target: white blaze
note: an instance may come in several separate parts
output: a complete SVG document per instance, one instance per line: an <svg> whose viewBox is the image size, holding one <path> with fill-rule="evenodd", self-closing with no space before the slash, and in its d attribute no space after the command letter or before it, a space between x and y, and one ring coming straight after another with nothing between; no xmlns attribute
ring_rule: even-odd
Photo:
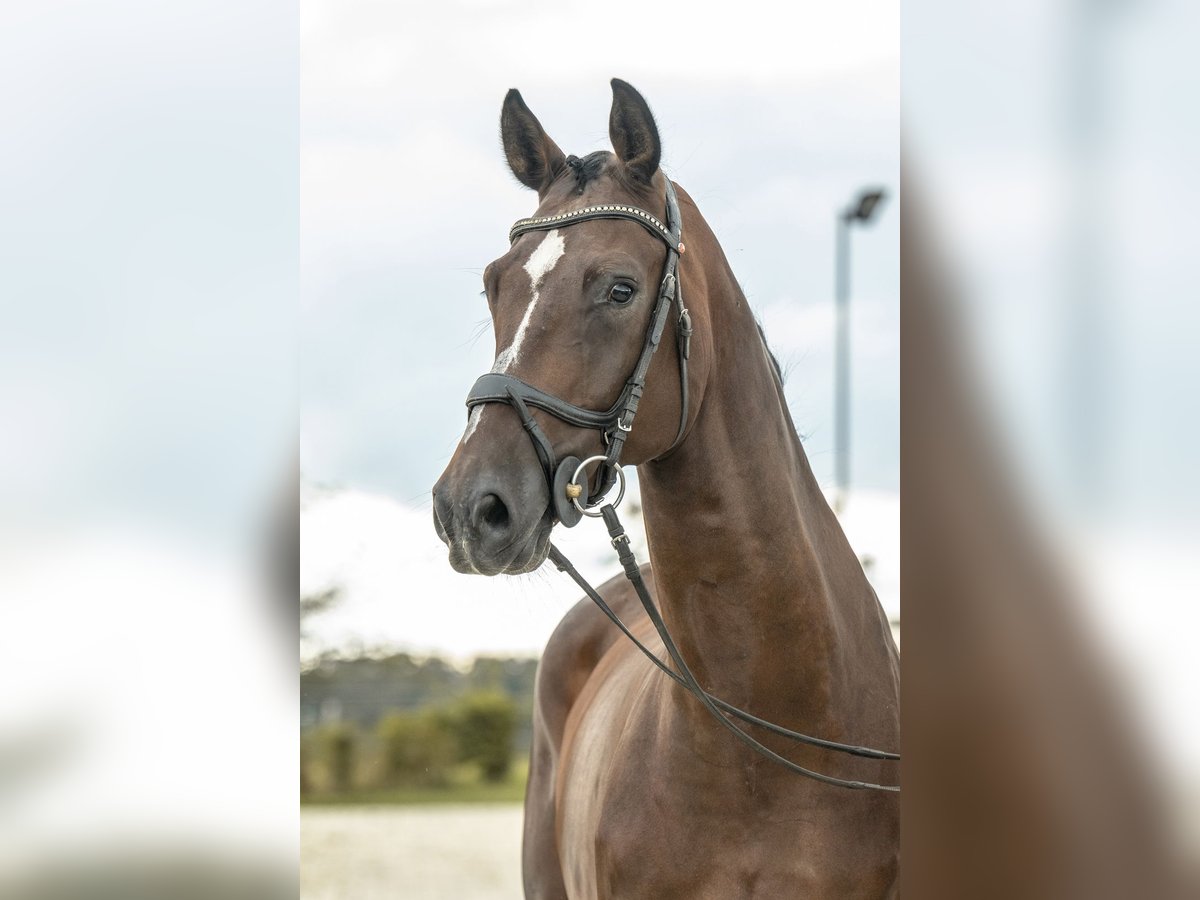
<svg viewBox="0 0 1200 900"><path fill-rule="evenodd" d="M492 373L504 373L516 361L534 310L538 302L540 286L545 277L555 266L565 253L565 242L557 229L548 232L523 266L531 281L531 299L510 345L498 354L492 368ZM477 428L484 409L482 404L472 409L462 441L465 445Z"/></svg>
<svg viewBox="0 0 1200 900"><path fill-rule="evenodd" d="M478 426L484 408L483 404L473 407L469 415L468 425L461 441L465 444L473 434Z"/></svg>
<svg viewBox="0 0 1200 900"><path fill-rule="evenodd" d="M560 232L556 229L549 232L533 252L523 268L529 276L531 283L531 300L519 325L511 344L497 356L492 371L496 373L503 373L516 361L533 312L538 302L540 286L545 277L555 266L564 253L565 245Z"/></svg>

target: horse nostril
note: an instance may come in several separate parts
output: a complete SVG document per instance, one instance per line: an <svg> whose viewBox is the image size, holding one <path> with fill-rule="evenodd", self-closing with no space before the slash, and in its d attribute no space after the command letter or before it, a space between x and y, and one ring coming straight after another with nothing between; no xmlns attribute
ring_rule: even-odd
<svg viewBox="0 0 1200 900"><path fill-rule="evenodd" d="M495 531L502 531L508 527L510 520L510 515L507 507L500 497L495 494L487 494L482 499L477 508L477 516L480 523Z"/></svg>

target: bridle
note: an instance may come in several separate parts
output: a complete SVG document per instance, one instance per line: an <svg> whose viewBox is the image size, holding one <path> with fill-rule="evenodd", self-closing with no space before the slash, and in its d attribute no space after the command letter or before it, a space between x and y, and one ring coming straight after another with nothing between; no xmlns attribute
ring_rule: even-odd
<svg viewBox="0 0 1200 900"><path fill-rule="evenodd" d="M668 178L666 192L667 224L640 208L618 204L594 205L551 216L519 219L509 231L510 243L528 232L552 230L598 219L625 219L634 221L667 244L667 257L657 298L639 357L617 400L605 411L583 408L532 386L508 374L492 372L478 378L465 401L469 409L488 403L507 403L515 409L529 435L546 474L556 515L565 526L574 527L583 515L600 516L592 509L601 503L618 477L624 494L624 480L619 461L642 396L650 364L659 345L673 301L680 301L676 330L680 377L681 409L678 429L671 451L684 439L688 417L688 360L693 330L689 313L683 302L677 276L679 256L686 251L681 239L681 220L675 191ZM599 430L608 449L605 454L582 461L572 456L558 462L548 439L528 409L536 407L573 426ZM602 462L597 491L589 495L586 479L581 485L578 478L592 462Z"/></svg>
<svg viewBox="0 0 1200 900"><path fill-rule="evenodd" d="M490 372L476 380L465 402L469 410L486 403L506 403L516 411L546 473L554 513L565 526L574 527L584 515L603 518L623 568L675 666L673 670L638 639L592 585L552 543L548 555L559 570L565 572L654 665L694 696L721 725L757 752L789 770L824 783L847 788L899 792L900 787L838 778L804 768L771 750L732 722L731 717L805 744L857 756L882 760L899 760L899 754L812 737L768 722L714 697L700 686L673 640L647 588L615 508L624 496L625 483L619 460L634 421L652 359L660 343L671 306L677 300L679 308L676 331L680 377L681 409L677 435L665 455L678 447L686 435L689 409L687 365L693 328L678 282L678 261L686 249L682 241L682 223L674 187L668 177L666 181L666 223L641 208L618 204L594 205L551 216L519 219L509 231L510 243L525 233L551 230L599 219L633 220L667 245L667 255L660 287L638 360L619 397L608 410L598 411L580 407L504 373ZM558 463L549 441L528 408L535 407L574 427L599 429L607 447L607 453L581 460L570 455ZM590 493L589 478L580 479L592 462L601 462L598 491ZM607 502L607 495L618 478L621 484L616 501Z"/></svg>

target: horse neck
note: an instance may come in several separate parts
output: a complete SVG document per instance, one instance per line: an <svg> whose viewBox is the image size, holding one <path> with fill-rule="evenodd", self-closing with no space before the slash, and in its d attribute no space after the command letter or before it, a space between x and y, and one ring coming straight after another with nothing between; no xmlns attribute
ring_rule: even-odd
<svg viewBox="0 0 1200 900"><path fill-rule="evenodd" d="M707 280L724 284L724 296L709 296L713 363L703 389L700 409L688 437L673 455L640 467L647 533L659 600L667 625L701 684L723 699L768 716L773 711L794 723L798 716L810 724L838 719L837 706L849 703L856 686L846 678L856 654L885 654L878 602L815 479L790 418L782 390L756 324L730 272L727 277Z"/></svg>

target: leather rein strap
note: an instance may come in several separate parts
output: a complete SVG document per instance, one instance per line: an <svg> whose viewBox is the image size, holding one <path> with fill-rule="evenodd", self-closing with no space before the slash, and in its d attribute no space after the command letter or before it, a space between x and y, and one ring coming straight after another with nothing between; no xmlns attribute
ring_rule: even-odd
<svg viewBox="0 0 1200 900"><path fill-rule="evenodd" d="M607 446L598 491L589 496L586 477L581 487L583 504L574 507L581 512L604 503L600 510L625 573L664 644L675 671L645 646L554 544L548 554L559 570L565 572L651 662L698 700L721 725L761 755L791 771L823 783L846 788L899 792L899 786L843 779L809 770L774 752L736 725L730 717L798 742L838 752L880 760L899 760L899 754L807 736L761 719L709 694L700 685L674 642L648 590L615 509L603 499L620 473L620 456L636 415L652 358L659 345L672 303L678 300L679 310L676 329L681 388L681 416L676 438L664 455L674 450L685 437L689 409L687 364L693 327L678 282L678 261L685 248L681 239L681 220L676 195L670 180L666 179L666 223L642 209L616 204L591 206L552 216L521 219L510 229L510 242L527 233L555 229L597 219L626 219L634 221L668 245L664 273L638 362L614 404L606 410L591 410L571 403L504 373L487 373L477 380L466 400L469 409L488 403L509 404L519 416L545 471L558 520L570 528L580 520L559 492L575 485L575 472L584 466L572 456L558 463L550 442L528 409L537 408L575 427L600 429Z"/></svg>
<svg viewBox="0 0 1200 900"><path fill-rule="evenodd" d="M737 726L728 716L733 716L749 724L764 728L776 734L802 743L852 755L883 760L899 760L899 754L845 744L813 737L784 728L752 715L711 695L700 686L673 640L646 586L626 535L613 507L607 504L602 511L612 542L622 564L625 576L631 583L678 672L673 671L636 637L597 591L590 585L557 547L551 543L549 557L559 570L565 572L646 657L699 701L714 719L741 741L768 759L797 774L837 787L900 793L900 787L834 777L802 767L773 751Z"/></svg>

